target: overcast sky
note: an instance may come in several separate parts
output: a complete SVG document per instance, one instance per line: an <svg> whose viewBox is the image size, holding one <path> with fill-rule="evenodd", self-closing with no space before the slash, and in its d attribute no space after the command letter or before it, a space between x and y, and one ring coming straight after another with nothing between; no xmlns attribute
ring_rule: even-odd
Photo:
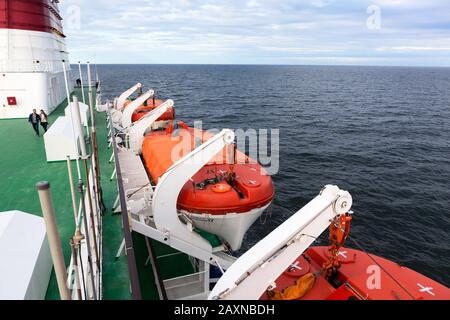
<svg viewBox="0 0 450 320"><path fill-rule="evenodd" d="M444 0L264 0L214 0L208 1L170 0L164 1L142 0L62 0L60 6L72 62L91 60L101 63L131 63L258 64L321 64L450 66L450 0Z"/></svg>

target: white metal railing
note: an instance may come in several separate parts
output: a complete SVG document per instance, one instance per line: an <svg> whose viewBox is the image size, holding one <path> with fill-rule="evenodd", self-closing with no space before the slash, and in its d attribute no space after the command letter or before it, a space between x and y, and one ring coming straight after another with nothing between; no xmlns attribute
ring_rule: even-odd
<svg viewBox="0 0 450 320"><path fill-rule="evenodd" d="M188 299L198 299L208 294L208 291L205 291L205 279L210 276L208 271L201 271L191 274L187 275L165 280L163 280L164 286L169 300Z"/></svg>
<svg viewBox="0 0 450 320"><path fill-rule="evenodd" d="M95 196L95 171L91 165L89 172L90 189L91 199L88 198L89 194L85 186L84 200L80 199L77 224L85 239L81 240L76 251L78 261L76 267L73 255L71 258L69 266L67 270L67 286L72 292L72 299L76 300L79 299L78 294L80 288L82 300L98 300L102 298L102 286L101 282L102 266L102 256L101 252L102 244L102 228L100 206ZM85 213L88 218L91 214L89 204L90 200L93 205L92 210L94 225L91 223L91 219L82 219ZM84 205L85 211L83 212L81 201L84 201ZM97 247L98 251L98 261L95 252ZM92 269L90 264L88 259L92 259ZM87 236L90 240L89 247L88 246Z"/></svg>
<svg viewBox="0 0 450 320"><path fill-rule="evenodd" d="M98 158L98 149L93 111L92 88L89 88L89 104L91 112L90 157L86 154L84 134L78 139L75 135L75 122L82 128L80 115L73 117L71 122L74 141L78 154L74 157L67 156L67 165L75 227L73 236L70 240L71 250L70 265L66 268L61 248L61 240L56 227L54 210L51 198L50 186L48 182L41 182L36 185L38 190L42 209L46 223L52 257L61 298L65 300L73 299L84 300L97 300L102 299L102 214L105 209L102 199L100 176L100 168ZM64 71L67 94L69 99L69 94L67 74L61 60L59 64ZM76 204L75 181L78 181L79 205ZM73 177L71 160L75 160L77 177ZM79 108L78 98L74 97L75 109ZM88 74L90 80L90 71L88 67ZM75 114L72 109L72 116Z"/></svg>

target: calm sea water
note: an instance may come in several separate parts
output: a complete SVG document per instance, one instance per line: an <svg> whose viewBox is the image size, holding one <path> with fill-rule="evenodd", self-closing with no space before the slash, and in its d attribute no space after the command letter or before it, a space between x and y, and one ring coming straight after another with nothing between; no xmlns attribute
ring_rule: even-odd
<svg viewBox="0 0 450 320"><path fill-rule="evenodd" d="M450 286L450 69L423 68L299 66L231 66L99 65L98 69L106 97L112 98L139 81L149 88L155 89L159 97L174 99L178 117L189 124L198 119L203 120L204 128L280 128L280 172L273 177L276 188L276 198L272 216L265 224L257 223L251 229L245 240L245 248L249 248L319 193L324 184L335 184L351 193L354 200L354 216L351 237L356 240L369 252L386 257ZM354 243L349 240L348 245L354 247Z"/></svg>

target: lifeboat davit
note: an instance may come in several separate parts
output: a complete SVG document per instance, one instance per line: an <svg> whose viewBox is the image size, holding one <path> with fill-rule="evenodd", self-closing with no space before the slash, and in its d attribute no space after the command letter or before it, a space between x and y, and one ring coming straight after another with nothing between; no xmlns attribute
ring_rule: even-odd
<svg viewBox="0 0 450 320"><path fill-rule="evenodd" d="M154 99L152 98L147 100L144 104L140 106L133 112L132 117L132 122L134 123L159 106L164 103L164 101L159 99ZM167 121L174 120L175 118L175 111L173 107L170 107L165 113L161 115L161 117L157 119L157 122L162 121ZM131 103L131 100L129 100L124 103L125 108L126 107Z"/></svg>
<svg viewBox="0 0 450 320"><path fill-rule="evenodd" d="M235 159L239 159L233 166L227 159L227 153L224 147L223 152L219 152L212 160L195 174L183 187L178 198L177 205L180 215L188 218L196 228L203 230L216 235L228 244L233 251L240 248L244 236L248 229L270 205L274 196L274 189L271 177L267 173L258 163L239 151L235 150ZM175 130L172 124L168 126L166 130L152 131L146 134L142 148L142 156L147 171L152 181L156 185L161 176L178 160L189 153L193 149L213 136L207 132L189 127L180 121Z"/></svg>

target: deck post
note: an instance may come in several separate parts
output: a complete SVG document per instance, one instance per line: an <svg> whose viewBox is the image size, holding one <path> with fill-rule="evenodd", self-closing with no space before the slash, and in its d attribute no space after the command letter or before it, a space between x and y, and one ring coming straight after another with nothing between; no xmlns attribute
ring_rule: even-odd
<svg viewBox="0 0 450 320"><path fill-rule="evenodd" d="M78 65L79 69L79 73L81 84L82 99L84 104L86 104L84 90L84 86L82 74L81 63L79 60Z"/></svg>
<svg viewBox="0 0 450 320"><path fill-rule="evenodd" d="M76 245L75 243L74 238L70 238L70 243L72 256L73 262L73 266L75 274L75 283L77 291L78 300L82 300L82 295L80 283L79 278L80 280L78 266L77 251L79 247L78 242L78 240Z"/></svg>
<svg viewBox="0 0 450 320"><path fill-rule="evenodd" d="M109 163L112 163L114 159L114 151L111 155L110 160L109 158Z"/></svg>
<svg viewBox="0 0 450 320"><path fill-rule="evenodd" d="M73 101L75 110L72 113L74 125L75 125L80 134L79 139L81 155L84 160L87 156L86 146L84 138L84 129L82 123L80 110L78 98L75 94L73 97Z"/></svg>
<svg viewBox="0 0 450 320"><path fill-rule="evenodd" d="M78 215L76 201L76 196L74 187L73 182L73 177L72 172L71 161L70 156L67 156L67 163L69 179L69 183L70 187L72 204L74 217L75 221L76 230L79 230L78 225Z"/></svg>
<svg viewBox="0 0 450 320"><path fill-rule="evenodd" d="M36 187L38 191L41 207L46 227L49 244L57 281L61 300L71 300L71 295L66 284L67 278L67 273L62 250L60 236L56 224L55 214L51 194L49 181L44 181L36 184Z"/></svg>
<svg viewBox="0 0 450 320"><path fill-rule="evenodd" d="M92 88L92 83L90 66L90 62L88 60L87 64L88 76L88 97L89 105L91 120L91 130L94 130L95 132L95 121L93 109L93 105Z"/></svg>
<svg viewBox="0 0 450 320"><path fill-rule="evenodd" d="M98 149L96 130L94 109L92 91L92 80L91 76L90 61L87 62L88 80L89 84L88 88L89 96L88 94L89 102L89 106L91 121L91 146L92 164L95 171L95 176L94 174L95 180L94 184L95 186L95 191L97 194L98 203L101 209L102 215L106 209L103 203L102 195L102 191L100 177L101 174L100 169Z"/></svg>
<svg viewBox="0 0 450 320"><path fill-rule="evenodd" d="M84 185L82 180L79 180L78 185L78 190L80 194L82 213L84 221L85 236L87 249L89 267L90 269L90 278L92 287L93 295L94 300L97 300L97 295L94 276L94 269L92 259L92 247L90 241L89 222L88 224L87 212L85 204L85 202ZM88 299L88 297L85 298Z"/></svg>
<svg viewBox="0 0 450 320"><path fill-rule="evenodd" d="M62 60L63 72L64 76L65 86L67 98L67 104L70 105L70 92L68 83L68 79L66 67L66 61L64 60Z"/></svg>
<svg viewBox="0 0 450 320"><path fill-rule="evenodd" d="M98 225L98 222L96 225L93 203L93 196L91 192L91 188L89 171L87 161L88 160L84 159L84 165L86 180L86 187L89 209L89 215L91 223L92 230L92 234L94 245L94 250L96 261L97 268L100 269L100 259L99 255L97 237L97 233L96 229ZM93 179L94 181L94 176Z"/></svg>

